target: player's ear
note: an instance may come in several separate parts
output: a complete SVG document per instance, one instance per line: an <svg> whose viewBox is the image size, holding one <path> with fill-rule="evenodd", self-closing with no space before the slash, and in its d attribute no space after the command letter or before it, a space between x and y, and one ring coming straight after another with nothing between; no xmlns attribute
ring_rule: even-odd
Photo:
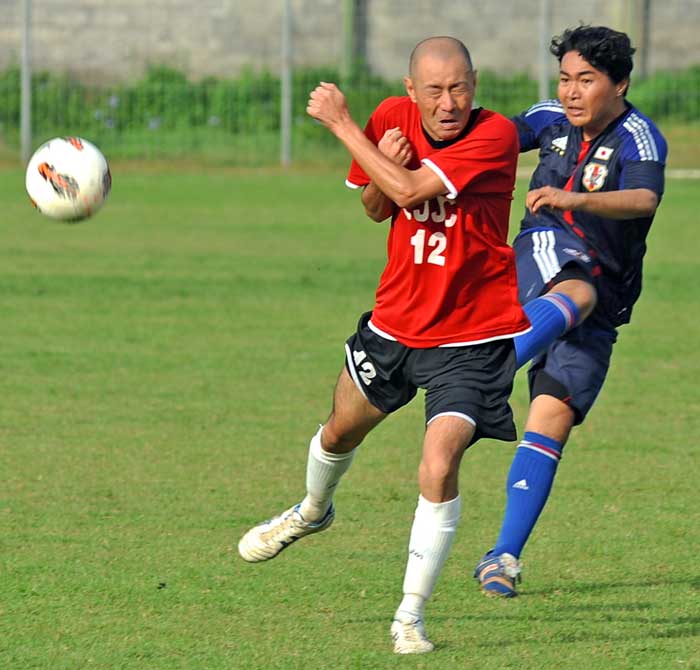
<svg viewBox="0 0 700 670"><path fill-rule="evenodd" d="M415 87L414 89L413 83L410 77L406 76L404 78L404 83L406 91L412 102L416 103Z"/></svg>
<svg viewBox="0 0 700 670"><path fill-rule="evenodd" d="M472 74L472 83L473 89L476 89L478 82L478 71L473 69Z"/></svg>
<svg viewBox="0 0 700 670"><path fill-rule="evenodd" d="M627 78L616 84L616 93L617 97L625 96L629 87L630 82L629 78Z"/></svg>

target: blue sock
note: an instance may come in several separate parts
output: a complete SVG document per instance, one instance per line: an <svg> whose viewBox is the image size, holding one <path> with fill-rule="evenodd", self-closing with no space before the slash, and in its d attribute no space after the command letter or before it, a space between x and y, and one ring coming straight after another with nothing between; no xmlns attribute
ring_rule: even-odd
<svg viewBox="0 0 700 670"><path fill-rule="evenodd" d="M558 441L535 432L525 432L517 450L509 472L506 487L507 500L505 513L499 537L492 553L497 556L506 552L518 558L549 496L563 446Z"/></svg>
<svg viewBox="0 0 700 670"><path fill-rule="evenodd" d="M514 338L517 368L519 368L538 354L545 350L551 343L576 325L579 318L579 310L575 303L565 294L556 292L542 296L531 301L523 307L531 323L531 330Z"/></svg>

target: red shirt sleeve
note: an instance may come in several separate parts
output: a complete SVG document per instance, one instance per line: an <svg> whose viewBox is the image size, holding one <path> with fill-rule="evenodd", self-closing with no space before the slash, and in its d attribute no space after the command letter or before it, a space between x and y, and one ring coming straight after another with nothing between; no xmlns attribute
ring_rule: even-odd
<svg viewBox="0 0 700 670"><path fill-rule="evenodd" d="M483 109L478 121L465 138L448 147L434 152L422 159L422 163L437 173L448 189L447 197L454 200L460 192L479 194L500 193L511 195L513 191L519 146L517 131L514 124L503 116Z"/></svg>
<svg viewBox="0 0 700 670"><path fill-rule="evenodd" d="M390 97L379 104L370 117L365 127L364 132L367 137L376 147L386 130L399 124L399 118L391 118L392 112L400 102L401 98L395 97ZM371 180L370 178L357 162L353 158L345 183L350 188L356 189L366 186Z"/></svg>

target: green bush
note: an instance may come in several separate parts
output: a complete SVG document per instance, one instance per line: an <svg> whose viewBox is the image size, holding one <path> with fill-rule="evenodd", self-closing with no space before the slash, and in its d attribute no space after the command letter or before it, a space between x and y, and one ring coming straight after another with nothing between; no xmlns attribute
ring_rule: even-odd
<svg viewBox="0 0 700 670"><path fill-rule="evenodd" d="M80 134L95 141L114 157L151 157L198 153L231 156L231 162L242 164L276 162L279 152L280 106L280 79L276 74L247 68L231 79L210 77L197 81L190 81L184 73L165 66L153 66L137 81L105 87L87 86L65 75L42 72L35 73L32 80L33 136L36 143L55 135ZM358 63L344 80L333 67L299 68L293 75L292 125L295 156L324 157L339 149L336 140L305 113L309 93L320 80L340 82L356 119L363 124L379 101L386 97L405 93L401 80L389 81L373 75ZM641 110L656 120L695 122L700 118L700 65L678 72L660 72L641 82L634 81L629 97ZM538 83L525 74L505 75L483 70L479 76L476 103L512 116L537 101ZM0 73L0 140L10 147L18 144L20 116L20 73L18 67L11 67Z"/></svg>
<svg viewBox="0 0 700 670"><path fill-rule="evenodd" d="M657 121L668 120L672 121L693 122L700 120L700 66L693 66L683 71L677 72L659 72L640 82L635 82L633 78L628 96L631 102L651 118Z"/></svg>

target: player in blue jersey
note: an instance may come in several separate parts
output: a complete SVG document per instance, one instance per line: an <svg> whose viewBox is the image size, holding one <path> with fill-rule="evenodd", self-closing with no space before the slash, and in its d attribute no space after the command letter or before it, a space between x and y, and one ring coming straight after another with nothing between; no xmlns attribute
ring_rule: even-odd
<svg viewBox="0 0 700 670"><path fill-rule="evenodd" d="M604 27L580 26L552 39L550 50L560 63L558 99L541 102L513 119L519 131L521 151L539 149L539 163L532 176L521 231L515 241L520 298L533 326L531 331L514 339L519 366L534 358L528 373L531 402L523 438L516 451L506 483L506 509L497 543L479 562L474 575L487 595L515 597L522 550L548 498L563 449L572 428L583 421L603 386L619 326L628 322L640 291L646 237L663 193L666 142L652 121L626 101L634 50L627 35Z"/></svg>

